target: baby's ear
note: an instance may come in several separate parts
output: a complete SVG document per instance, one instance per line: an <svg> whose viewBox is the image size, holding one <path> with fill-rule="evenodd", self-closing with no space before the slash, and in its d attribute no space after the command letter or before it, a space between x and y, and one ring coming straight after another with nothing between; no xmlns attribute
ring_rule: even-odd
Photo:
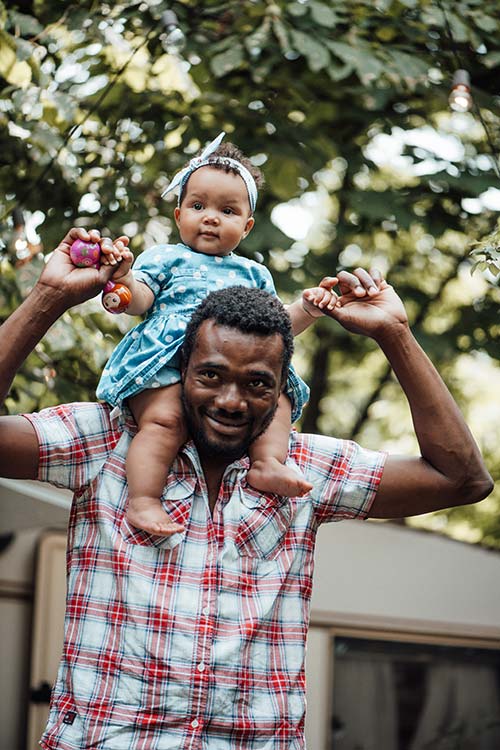
<svg viewBox="0 0 500 750"><path fill-rule="evenodd" d="M255 224L255 220L253 216L250 216L247 221L245 227L242 237L245 238L250 232L254 226Z"/></svg>

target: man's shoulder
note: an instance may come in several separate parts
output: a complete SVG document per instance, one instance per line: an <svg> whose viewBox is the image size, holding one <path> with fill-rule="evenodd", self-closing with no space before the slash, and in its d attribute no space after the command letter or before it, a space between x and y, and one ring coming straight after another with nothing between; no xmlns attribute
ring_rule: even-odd
<svg viewBox="0 0 500 750"><path fill-rule="evenodd" d="M69 426L74 424L74 429L93 432L100 431L102 432L113 431L113 418L112 409L107 403L91 402L73 402L47 407L36 413L23 415L29 419L41 425L47 425L46 429L51 430L50 425L55 425L56 422L63 423Z"/></svg>

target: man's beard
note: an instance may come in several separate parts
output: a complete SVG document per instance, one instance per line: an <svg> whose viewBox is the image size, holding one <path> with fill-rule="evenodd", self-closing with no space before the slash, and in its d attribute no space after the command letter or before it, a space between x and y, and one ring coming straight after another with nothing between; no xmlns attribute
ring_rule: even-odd
<svg viewBox="0 0 500 750"><path fill-rule="evenodd" d="M247 426L246 434L242 438L236 445L229 446L222 441L210 439L206 433L201 423L197 425L193 409L185 397L183 389L181 398L188 432L194 441L199 451L207 457L219 458L223 458L230 462L238 459L248 453L251 444L259 437L263 434L273 420L278 404L276 403L274 407L265 418L259 431L253 435L254 427L254 420L250 420Z"/></svg>

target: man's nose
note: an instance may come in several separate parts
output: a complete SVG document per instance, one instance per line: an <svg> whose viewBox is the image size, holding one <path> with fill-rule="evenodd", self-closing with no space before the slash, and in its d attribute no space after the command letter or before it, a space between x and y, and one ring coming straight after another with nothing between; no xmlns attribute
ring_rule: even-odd
<svg viewBox="0 0 500 750"><path fill-rule="evenodd" d="M247 403L243 393L238 385L234 383L224 385L220 388L215 399L215 404L217 408L226 410L227 411L244 411L247 407Z"/></svg>

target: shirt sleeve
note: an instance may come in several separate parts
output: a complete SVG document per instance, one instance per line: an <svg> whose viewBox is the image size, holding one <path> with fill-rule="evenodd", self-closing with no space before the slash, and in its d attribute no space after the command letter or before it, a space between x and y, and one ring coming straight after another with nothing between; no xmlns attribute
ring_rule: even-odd
<svg viewBox="0 0 500 750"><path fill-rule="evenodd" d="M299 465L313 485L311 495L318 524L347 519L362 519L366 518L374 501L382 475L387 453L364 449L353 441L341 440L324 436L310 435L303 435L304 445L300 453Z"/></svg>
<svg viewBox="0 0 500 750"><path fill-rule="evenodd" d="M150 248L139 255L134 264L132 272L136 280L143 282L150 288L156 297L160 291L164 283L170 279L171 275L171 266L176 256L176 245L158 245Z"/></svg>
<svg viewBox="0 0 500 750"><path fill-rule="evenodd" d="M74 403L45 409L37 413L23 415L32 425L39 441L39 466L37 479L76 492L89 484L99 471L118 441L121 433L110 423L110 408L106 404Z"/></svg>

